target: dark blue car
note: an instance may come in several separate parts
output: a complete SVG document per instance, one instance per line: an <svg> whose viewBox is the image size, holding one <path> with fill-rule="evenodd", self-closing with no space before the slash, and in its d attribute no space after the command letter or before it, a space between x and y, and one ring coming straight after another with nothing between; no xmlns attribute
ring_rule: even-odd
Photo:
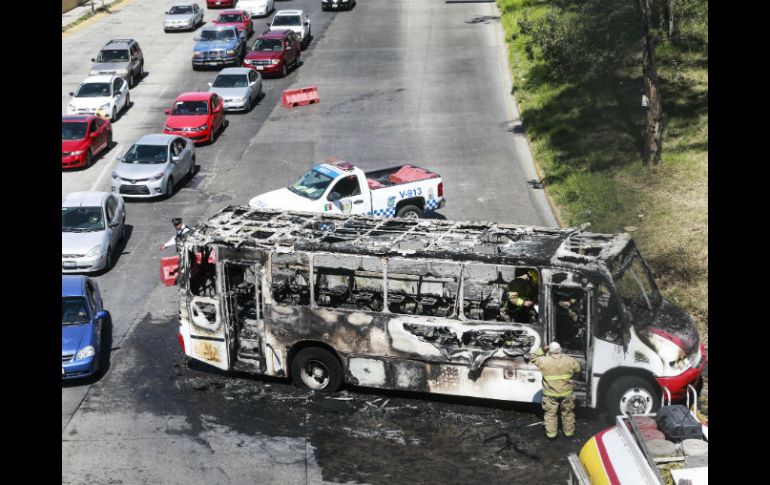
<svg viewBox="0 0 770 485"><path fill-rule="evenodd" d="M200 37L196 39L192 60L192 69L197 70L203 67L231 65L240 66L242 60L245 56L247 35L245 31L239 32L235 26L219 26L213 25L204 27L201 31Z"/></svg>
<svg viewBox="0 0 770 485"><path fill-rule="evenodd" d="M103 309L101 295L97 284L93 279L80 275L62 275L62 379L80 378L92 375L98 372L101 350L101 338L103 329L109 322L110 316L108 312Z"/></svg>

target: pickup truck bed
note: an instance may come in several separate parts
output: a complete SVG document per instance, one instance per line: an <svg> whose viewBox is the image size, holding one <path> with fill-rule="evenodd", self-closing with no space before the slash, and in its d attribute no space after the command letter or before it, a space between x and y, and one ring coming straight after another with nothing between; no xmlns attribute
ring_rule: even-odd
<svg viewBox="0 0 770 485"><path fill-rule="evenodd" d="M364 172L370 189L374 190L417 181L440 177L435 173L413 165L404 165L368 172Z"/></svg>

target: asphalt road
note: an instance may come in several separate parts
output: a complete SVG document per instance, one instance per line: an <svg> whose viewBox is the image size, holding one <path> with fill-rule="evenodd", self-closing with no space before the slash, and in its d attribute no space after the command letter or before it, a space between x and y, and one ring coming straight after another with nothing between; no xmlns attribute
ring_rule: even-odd
<svg viewBox="0 0 770 485"><path fill-rule="evenodd" d="M176 289L163 287L158 280L159 258L173 254L158 247L174 233L169 219L179 216L194 224L230 203L246 203L252 196L290 183L316 162L334 155L370 170L410 162L441 173L448 202L440 215L454 220L482 220L550 226L554 218L541 208L542 193L531 187L512 133L513 111L506 100L510 90L504 63L506 55L494 4L447 4L438 0L360 0L352 12L321 12L318 0L276 1L277 9L302 8L311 16L313 40L302 55L303 64L285 79L264 79L265 97L247 114L227 114L230 123L213 145L197 148L198 175L167 201L127 202L128 239L113 269L97 278L113 318L111 366L105 376L95 383L66 384L62 388L62 483L317 483L322 480L376 483L380 475L316 459L330 454L324 442L301 433L233 424L230 407L245 421L251 420L249 392L263 393L267 381L239 380L233 389L239 399L187 389L183 383L196 379L214 379L214 373L187 368L175 340ZM111 38L136 38L144 50L146 76L131 92L132 107L114 123L115 146L87 170L62 173L62 196L78 190L109 190L110 174L118 156L142 135L161 132L165 118L163 112L182 91L206 90L216 71L193 72L189 63L196 33L163 33L162 22L165 5L154 0L130 0L120 11L72 31L62 38L62 113L73 90L88 74L91 58ZM287 110L279 107L282 89L317 85L321 103ZM329 411L321 405L318 418L307 416L297 426L326 430ZM271 386L290 400L296 391L278 381ZM256 19L255 31L261 31L267 19ZM376 449L377 433L365 439ZM540 419L529 410L520 419ZM498 480L511 480L501 467ZM207 22L219 12L206 9ZM410 400L418 408L428 401ZM478 411L471 405L468 416Z"/></svg>

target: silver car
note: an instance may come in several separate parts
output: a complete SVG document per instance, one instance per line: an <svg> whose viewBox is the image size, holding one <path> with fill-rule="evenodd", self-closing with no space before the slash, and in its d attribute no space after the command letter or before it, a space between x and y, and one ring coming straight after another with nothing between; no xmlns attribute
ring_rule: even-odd
<svg viewBox="0 0 770 485"><path fill-rule="evenodd" d="M203 11L196 3L190 2L179 2L171 6L169 10L165 12L164 25L164 31L167 32L174 30L193 30L204 21L203 15Z"/></svg>
<svg viewBox="0 0 770 485"><path fill-rule="evenodd" d="M146 198L173 195L174 187L185 178L191 178L193 174L195 165L195 148L193 142L186 137L162 134L144 135L125 153L112 173L111 191L126 197Z"/></svg>
<svg viewBox="0 0 770 485"><path fill-rule="evenodd" d="M113 258L117 245L125 236L125 225L126 213L124 201L119 195L102 192L91 191L70 193L62 203L62 273L93 272L109 269L113 264Z"/></svg>
<svg viewBox="0 0 770 485"><path fill-rule="evenodd" d="M223 103L225 111L236 111L238 110L249 111L254 103L260 99L262 92L262 80L261 75L251 68L236 67L222 69L212 83L209 83L209 92L213 92L223 98Z"/></svg>

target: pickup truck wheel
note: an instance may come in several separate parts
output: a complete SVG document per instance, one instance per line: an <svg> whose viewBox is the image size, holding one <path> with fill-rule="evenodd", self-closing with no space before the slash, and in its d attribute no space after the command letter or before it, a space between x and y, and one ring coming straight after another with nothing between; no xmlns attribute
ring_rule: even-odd
<svg viewBox="0 0 770 485"><path fill-rule="evenodd" d="M660 403L660 398L659 394L652 384L646 379L636 376L625 376L616 380L609 386L607 394L606 409L610 416L644 414L656 411Z"/></svg>
<svg viewBox="0 0 770 485"><path fill-rule="evenodd" d="M324 349L316 347L309 347L300 351L293 359L291 365L291 372L293 383L298 386L303 385L310 389L325 392L335 392L340 388L343 382L343 373L341 364L335 355Z"/></svg>
<svg viewBox="0 0 770 485"><path fill-rule="evenodd" d="M397 217L415 219L423 217L423 211L419 207L412 205L406 205L399 209L396 215Z"/></svg>

